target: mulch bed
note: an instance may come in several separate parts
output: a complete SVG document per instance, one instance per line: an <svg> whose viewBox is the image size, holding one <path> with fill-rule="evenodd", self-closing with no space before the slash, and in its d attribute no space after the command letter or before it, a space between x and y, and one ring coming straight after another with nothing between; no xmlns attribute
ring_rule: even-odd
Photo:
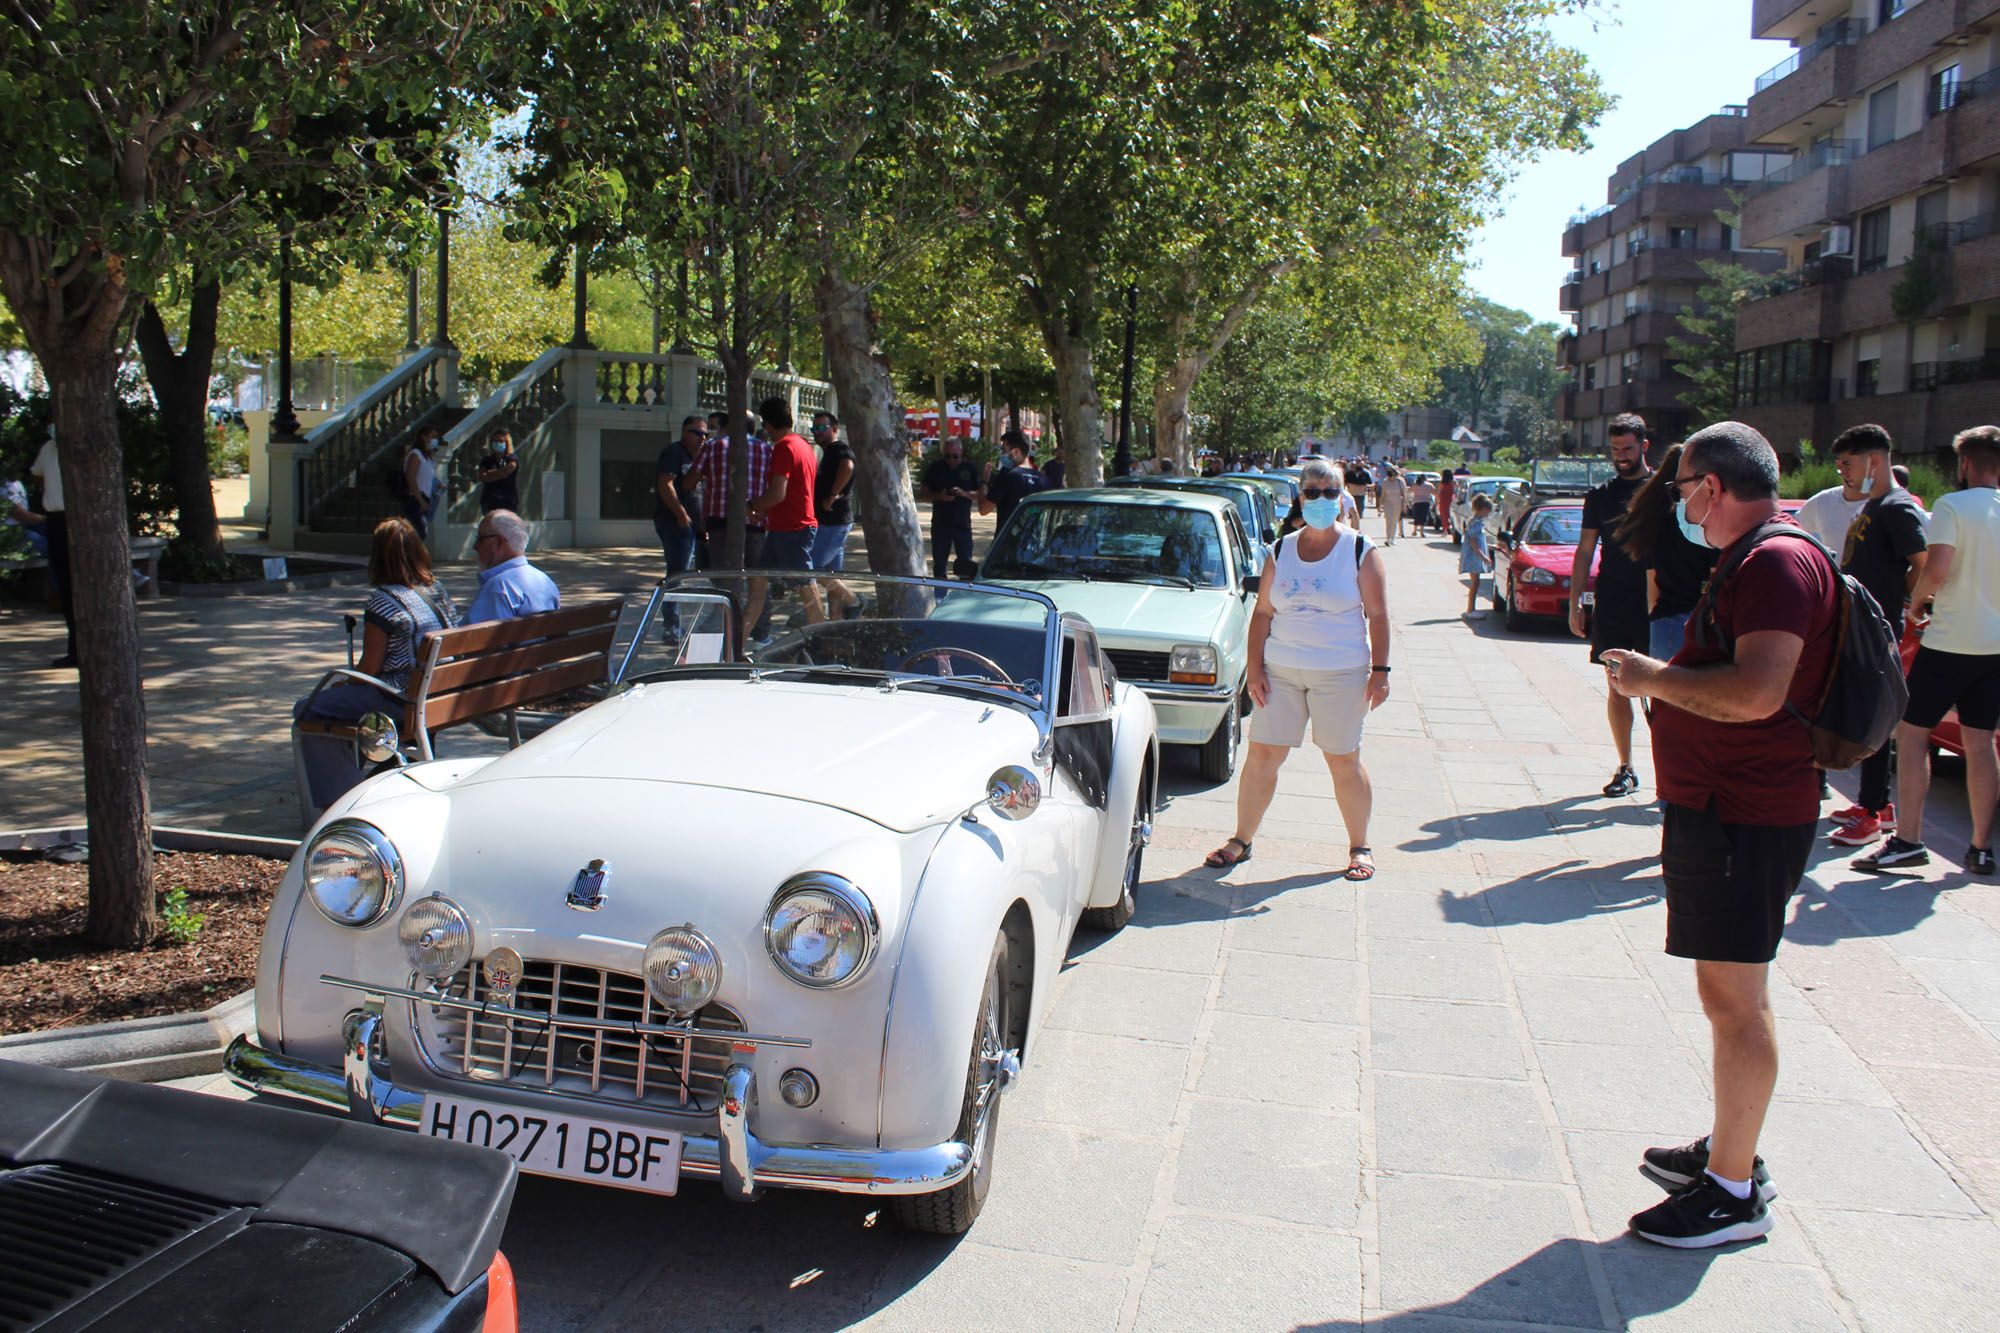
<svg viewBox="0 0 2000 1333"><path fill-rule="evenodd" d="M0 1035L205 1009L251 986L267 910L287 863L256 856L158 852L155 857L155 888L161 899L175 887L187 890L186 910L206 918L191 943L175 944L163 931L150 947L134 951L97 949L81 939L87 909L88 867L25 854L0 857Z"/></svg>

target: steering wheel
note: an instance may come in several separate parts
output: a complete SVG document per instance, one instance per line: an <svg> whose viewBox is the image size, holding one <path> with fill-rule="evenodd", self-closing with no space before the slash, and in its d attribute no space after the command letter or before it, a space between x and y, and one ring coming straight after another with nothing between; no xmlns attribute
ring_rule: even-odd
<svg viewBox="0 0 2000 1333"><path fill-rule="evenodd" d="M951 678L950 660L954 658L964 659L982 669L983 675L1011 688L1018 688L1015 681L996 663L987 657L965 648L950 646L938 646L916 651L901 663L899 670L912 671L920 664L930 661L937 661L941 668L929 674Z"/></svg>

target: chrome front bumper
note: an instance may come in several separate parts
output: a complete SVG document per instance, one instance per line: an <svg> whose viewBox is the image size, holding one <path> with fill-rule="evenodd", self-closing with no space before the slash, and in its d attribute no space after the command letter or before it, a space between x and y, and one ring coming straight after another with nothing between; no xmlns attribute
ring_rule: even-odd
<svg viewBox="0 0 2000 1333"><path fill-rule="evenodd" d="M1199 745L1208 741L1238 695L1230 686L1177 685L1154 682L1139 682L1138 687L1153 701L1156 717L1156 732L1161 744Z"/></svg>
<svg viewBox="0 0 2000 1333"><path fill-rule="evenodd" d="M685 1134L681 1167L683 1175L717 1179L730 1198L752 1201L764 1186L874 1195L925 1194L950 1187L971 1170L972 1148L955 1140L909 1151L876 1151L814 1146L765 1144L751 1132L749 1123L756 1101L754 1072L739 1062L726 1070L715 1135ZM337 1071L270 1051L239 1035L224 1055L224 1071L240 1089L377 1124L417 1131L422 1120L423 1094L397 1085L377 1069L385 1063L377 1057L384 1003L373 996L360 1008L350 1011L343 1022L344 1067Z"/></svg>

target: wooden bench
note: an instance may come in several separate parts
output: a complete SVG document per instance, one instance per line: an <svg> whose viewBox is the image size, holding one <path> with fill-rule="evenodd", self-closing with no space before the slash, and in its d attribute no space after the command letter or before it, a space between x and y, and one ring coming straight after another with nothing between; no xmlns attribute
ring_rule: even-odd
<svg viewBox="0 0 2000 1333"><path fill-rule="evenodd" d="M407 694L392 694L401 709L395 719L401 744L425 760L433 758L433 733L495 715L505 716L510 745L519 745L518 710L549 701L579 688L608 681L611 649L624 604L623 598L599 600L515 619L479 623L428 633L420 640ZM303 718L293 724L302 733L352 738L358 733L352 723ZM383 684L352 670L335 670L322 679L321 688L338 679Z"/></svg>
<svg viewBox="0 0 2000 1333"><path fill-rule="evenodd" d="M148 536L129 537L130 560L145 576L145 583L135 590L135 596L156 598L159 594L159 570L160 560L167 544L164 538ZM20 562L11 562L5 566L6 572L48 569L47 557L32 556Z"/></svg>

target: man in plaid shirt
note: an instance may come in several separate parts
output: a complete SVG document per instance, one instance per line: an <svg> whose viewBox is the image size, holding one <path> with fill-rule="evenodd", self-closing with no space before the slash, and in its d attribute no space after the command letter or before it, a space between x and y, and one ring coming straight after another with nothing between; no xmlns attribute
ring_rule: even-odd
<svg viewBox="0 0 2000 1333"><path fill-rule="evenodd" d="M708 557L702 568L715 568L720 561L728 514L729 435L725 432L711 438L703 444L696 459L695 468L701 478L702 505ZM752 433L748 441L748 475L746 503L764 496L770 485L771 443ZM761 566L766 529L760 518L746 521L743 569L753 569Z"/></svg>

